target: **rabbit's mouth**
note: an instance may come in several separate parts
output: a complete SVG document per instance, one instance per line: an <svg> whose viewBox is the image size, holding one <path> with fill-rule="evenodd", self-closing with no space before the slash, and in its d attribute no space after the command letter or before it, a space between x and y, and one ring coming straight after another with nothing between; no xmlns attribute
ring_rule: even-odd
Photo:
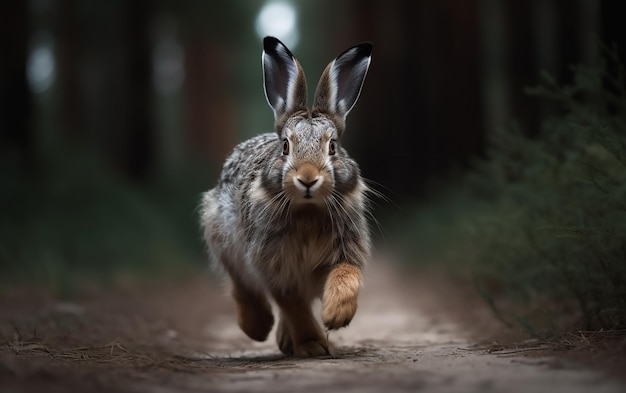
<svg viewBox="0 0 626 393"><path fill-rule="evenodd" d="M324 205L326 198L328 198L331 193L330 186L330 181L327 176L321 175L309 178L305 178L296 173L294 173L285 183L285 192L288 196L293 204L314 205Z"/></svg>
<svg viewBox="0 0 626 393"><path fill-rule="evenodd" d="M300 184L298 179L295 179L288 191L292 201L297 204L299 203L308 204L322 204L327 194L321 180L319 185L308 186Z"/></svg>
<svg viewBox="0 0 626 393"><path fill-rule="evenodd" d="M289 196L293 203L314 204L323 204L325 199L330 193L329 187L330 181L328 174L321 170L316 165L307 162L302 164L287 173L285 185L285 191Z"/></svg>

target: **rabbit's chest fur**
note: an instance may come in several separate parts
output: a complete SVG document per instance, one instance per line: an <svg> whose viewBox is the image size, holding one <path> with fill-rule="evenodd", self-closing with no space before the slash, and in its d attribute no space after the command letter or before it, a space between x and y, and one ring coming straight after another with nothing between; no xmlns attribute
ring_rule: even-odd
<svg viewBox="0 0 626 393"><path fill-rule="evenodd" d="M330 225L330 220L323 211L316 208L307 208L293 214L290 220L273 232L269 232L259 244L248 243L248 252L249 262L263 277L270 286L278 289L289 290L295 287L307 287L302 283L311 281L311 275L318 269L338 262L339 256L338 250L334 247L335 239L334 231Z"/></svg>

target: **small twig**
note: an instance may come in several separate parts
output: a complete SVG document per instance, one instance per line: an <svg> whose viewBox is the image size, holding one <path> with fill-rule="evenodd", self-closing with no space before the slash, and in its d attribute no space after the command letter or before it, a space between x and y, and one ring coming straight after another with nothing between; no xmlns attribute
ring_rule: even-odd
<svg viewBox="0 0 626 393"><path fill-rule="evenodd" d="M498 349L496 350L489 350L486 352L490 353L493 353L499 355L508 355L527 352L539 351L549 349L548 347L544 346L537 346L539 347L521 348L513 350Z"/></svg>
<svg viewBox="0 0 626 393"><path fill-rule="evenodd" d="M121 346L117 340L114 340L114 341L107 345L107 347L110 347L110 355L113 356L114 348L116 347L123 351L125 353L129 352L122 346Z"/></svg>

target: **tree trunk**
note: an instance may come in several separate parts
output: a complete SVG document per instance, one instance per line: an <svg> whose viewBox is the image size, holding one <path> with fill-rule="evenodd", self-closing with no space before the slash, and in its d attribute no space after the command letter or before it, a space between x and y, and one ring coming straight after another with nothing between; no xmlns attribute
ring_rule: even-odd
<svg viewBox="0 0 626 393"><path fill-rule="evenodd" d="M27 64L29 32L28 2L22 1L4 1L0 7L0 154L6 158L14 158L22 164L32 168L37 166L37 150L32 119L33 115L33 98L27 81L26 68Z"/></svg>

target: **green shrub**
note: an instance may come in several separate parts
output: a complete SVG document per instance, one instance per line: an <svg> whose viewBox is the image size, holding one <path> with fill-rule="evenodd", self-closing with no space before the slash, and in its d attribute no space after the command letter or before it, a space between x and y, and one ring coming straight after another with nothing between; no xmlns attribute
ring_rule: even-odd
<svg viewBox="0 0 626 393"><path fill-rule="evenodd" d="M607 51L606 60L595 66L572 66L574 76L572 84L561 86L545 73L541 85L527 90L530 94L553 100L561 106L562 114L544 120L539 137L529 139L515 127L496 134L487 159L477 164L477 169L468 180L468 187L474 194L487 199L492 206L485 213L475 217L475 243L483 248L474 264L476 283L481 291L503 318L517 320L534 335L547 336L568 329L626 329L626 113L625 72L614 51Z"/></svg>
<svg viewBox="0 0 626 393"><path fill-rule="evenodd" d="M37 171L28 170L6 163L1 170L0 201L3 211L0 223L0 288L17 285L36 285L61 295L71 295L77 289L94 282L105 284L121 276L145 277L160 272L182 270L206 263L197 223L196 209L200 196L200 182L187 170L185 179L168 181L162 180L140 186L126 181L101 162L86 153L73 152L73 154L57 155Z"/></svg>

